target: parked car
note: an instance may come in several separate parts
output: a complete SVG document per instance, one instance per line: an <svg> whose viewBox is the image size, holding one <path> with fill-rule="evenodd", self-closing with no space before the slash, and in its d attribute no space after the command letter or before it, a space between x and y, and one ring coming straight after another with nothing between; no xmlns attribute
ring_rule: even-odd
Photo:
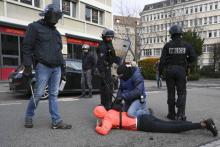
<svg viewBox="0 0 220 147"><path fill-rule="evenodd" d="M81 61L75 60L66 60L66 67L67 77L66 84L63 91L60 91L60 94L65 93L80 93L81 91L81 75L82 65ZM30 85L34 86L36 80L35 77L35 73L34 69L31 76L32 77L31 79L27 79L27 78L23 76L24 67L25 66L21 65L15 71L10 74L9 79L9 86L11 91L16 92L27 94L31 94L31 90ZM95 76L94 76L92 81L93 87L93 92L98 92L100 87L100 81L99 77ZM43 94L42 99L47 99L49 94L48 93L48 85L45 89L44 96Z"/></svg>

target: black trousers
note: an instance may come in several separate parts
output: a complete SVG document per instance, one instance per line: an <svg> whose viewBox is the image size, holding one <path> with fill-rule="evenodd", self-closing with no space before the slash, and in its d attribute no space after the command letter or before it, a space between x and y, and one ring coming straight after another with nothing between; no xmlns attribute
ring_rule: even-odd
<svg viewBox="0 0 220 147"><path fill-rule="evenodd" d="M141 115L138 119L137 129L140 131L149 132L169 133L177 133L192 130L198 129L202 129L201 124L199 123L194 123L186 121L167 121L161 120L151 115Z"/></svg>
<svg viewBox="0 0 220 147"><path fill-rule="evenodd" d="M179 108L185 108L186 100L186 69L182 66L174 65L170 65L172 66L168 66L166 72L166 82L168 95L168 99L167 101L168 105L175 106L175 105ZM175 93L177 90L177 95L178 97L176 102L175 98Z"/></svg>
<svg viewBox="0 0 220 147"><path fill-rule="evenodd" d="M101 97L101 104L105 106L104 107L108 110L111 109L112 103L113 87L112 77L111 73L111 69L109 68L110 69L106 69L105 72L101 73L102 74L101 83L100 91Z"/></svg>

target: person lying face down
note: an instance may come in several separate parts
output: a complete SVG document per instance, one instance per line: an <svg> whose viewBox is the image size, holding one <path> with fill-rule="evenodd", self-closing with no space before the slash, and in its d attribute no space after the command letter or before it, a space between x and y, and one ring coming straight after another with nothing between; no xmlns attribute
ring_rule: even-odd
<svg viewBox="0 0 220 147"><path fill-rule="evenodd" d="M118 110L111 109L107 111L103 106L99 105L94 108L93 113L95 117L99 119L99 121L96 126L96 129L95 129L98 134L105 135L109 134L112 128L113 129L119 129L121 123L121 128L123 129L137 131L151 132L168 133L177 133L191 130L202 129L206 129L210 131L213 135L213 136L217 136L218 135L218 131L213 120L209 119L202 121L198 123L194 123L186 121L167 121L161 120L151 115L144 114L137 118L132 118L127 116L127 112L122 112L116 111Z"/></svg>

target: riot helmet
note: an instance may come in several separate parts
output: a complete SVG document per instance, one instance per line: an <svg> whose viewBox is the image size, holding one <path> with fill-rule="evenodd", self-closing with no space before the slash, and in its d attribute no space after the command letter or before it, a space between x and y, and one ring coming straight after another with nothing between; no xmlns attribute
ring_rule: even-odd
<svg viewBox="0 0 220 147"><path fill-rule="evenodd" d="M178 25L175 25L171 26L171 27L169 31L170 35L173 36L181 36L183 32L182 29L183 28Z"/></svg>
<svg viewBox="0 0 220 147"><path fill-rule="evenodd" d="M83 44L82 48L83 52L88 52L90 48L91 47L87 44Z"/></svg>
<svg viewBox="0 0 220 147"><path fill-rule="evenodd" d="M114 37L114 31L109 29L104 29L102 33L102 39L105 41L112 41L112 40ZM112 38L110 39L107 38Z"/></svg>
<svg viewBox="0 0 220 147"><path fill-rule="evenodd" d="M52 4L50 4L46 6L44 10L44 12L42 12L38 15L43 16L44 16L44 20L47 21L45 22L51 25L56 25L54 24L58 23L59 19L63 18L62 17L62 13L58 5Z"/></svg>

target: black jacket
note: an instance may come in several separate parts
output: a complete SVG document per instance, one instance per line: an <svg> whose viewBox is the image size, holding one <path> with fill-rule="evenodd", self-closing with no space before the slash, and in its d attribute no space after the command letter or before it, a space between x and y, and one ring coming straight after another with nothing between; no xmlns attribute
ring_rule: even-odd
<svg viewBox="0 0 220 147"><path fill-rule="evenodd" d="M107 67L111 67L113 63L114 61L115 63L116 58L116 54L114 49L112 43L109 42L109 43L102 41L99 46L97 50L98 59L97 62L97 67L101 72L104 71Z"/></svg>
<svg viewBox="0 0 220 147"><path fill-rule="evenodd" d="M32 57L38 62L43 64L49 67L55 67L60 66L64 64L64 61L62 53L62 42L60 33L59 33L55 27L49 27L43 20L39 20L36 22L34 22L28 25L28 27L23 43L22 54L23 52L23 64L26 66L30 66L33 64Z"/></svg>
<svg viewBox="0 0 220 147"><path fill-rule="evenodd" d="M84 71L86 71L90 69L93 69L95 65L95 59L90 53L86 53L88 54L83 53L82 58L82 67Z"/></svg>
<svg viewBox="0 0 220 147"><path fill-rule="evenodd" d="M182 66L186 68L188 65L188 64L193 62L196 60L196 56L195 51L192 46L184 41L180 38L176 38L166 44L165 45L162 51L162 54L160 59L159 70L159 74L162 74L162 71L165 66L173 65L177 65Z"/></svg>

